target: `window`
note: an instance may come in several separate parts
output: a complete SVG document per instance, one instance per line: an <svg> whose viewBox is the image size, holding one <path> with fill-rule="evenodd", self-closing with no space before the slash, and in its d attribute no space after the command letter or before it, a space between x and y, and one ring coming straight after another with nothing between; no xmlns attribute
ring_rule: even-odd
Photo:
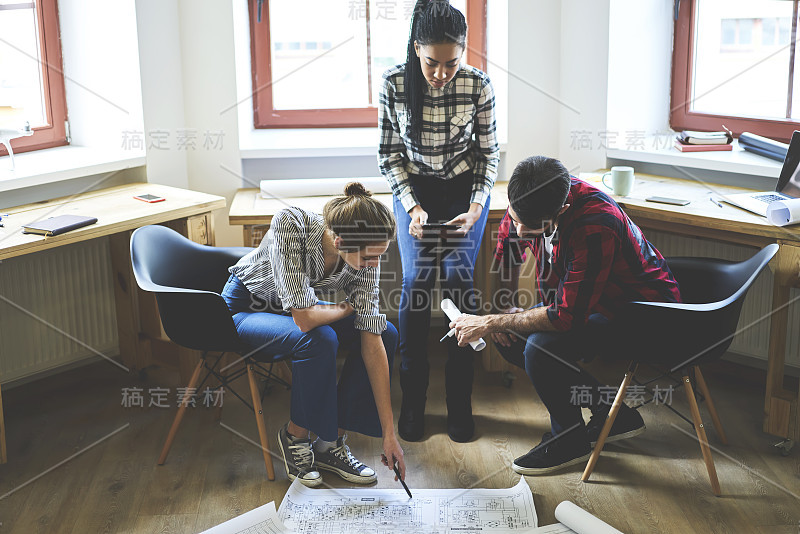
<svg viewBox="0 0 800 534"><path fill-rule="evenodd" d="M372 127L377 125L377 105L382 73L391 66L405 61L413 0L305 0L299 8L297 0L249 0L253 83L254 124L256 128L304 127ZM469 26L467 63L483 70L486 66L486 0L452 0L451 4L465 14ZM261 23L257 20L260 3Z"/></svg>
<svg viewBox="0 0 800 534"><path fill-rule="evenodd" d="M789 140L793 131L800 128L800 78L795 43L797 31L798 0L764 0L757 2L746 0L682 0L679 4L673 52L672 98L670 121L672 129L721 130L723 125L737 134L746 131L785 141Z"/></svg>
<svg viewBox="0 0 800 534"><path fill-rule="evenodd" d="M12 146L15 153L63 145L67 144L66 131L66 109L56 0L38 0L33 2L21 0L0 0L0 128L21 128L28 121L35 135L12 140ZM0 155L6 155L7 151L0 144Z"/></svg>

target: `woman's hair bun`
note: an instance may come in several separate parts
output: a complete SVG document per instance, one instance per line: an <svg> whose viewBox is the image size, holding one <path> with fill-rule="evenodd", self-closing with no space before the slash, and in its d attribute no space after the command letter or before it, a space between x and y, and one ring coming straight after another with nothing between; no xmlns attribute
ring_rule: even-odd
<svg viewBox="0 0 800 534"><path fill-rule="evenodd" d="M344 191L345 196L350 197L361 196L366 197L370 197L371 193L366 189L362 183L358 182L350 182L345 186Z"/></svg>

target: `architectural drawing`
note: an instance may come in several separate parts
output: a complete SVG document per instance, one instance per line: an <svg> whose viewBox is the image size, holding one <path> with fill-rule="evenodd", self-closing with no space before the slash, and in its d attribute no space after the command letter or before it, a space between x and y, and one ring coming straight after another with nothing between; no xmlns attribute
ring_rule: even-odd
<svg viewBox="0 0 800 534"><path fill-rule="evenodd" d="M287 528L301 534L409 534L413 533L444 534L469 534L522 533L533 530L538 524L530 488L522 478L515 487L504 489L412 489L414 497L410 500L403 489L310 489L293 482L279 508L278 515Z"/></svg>

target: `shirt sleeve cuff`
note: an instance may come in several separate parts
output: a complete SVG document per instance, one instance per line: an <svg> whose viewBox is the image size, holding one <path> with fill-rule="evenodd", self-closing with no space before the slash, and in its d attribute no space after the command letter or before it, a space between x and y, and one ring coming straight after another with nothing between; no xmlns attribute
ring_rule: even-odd
<svg viewBox="0 0 800 534"><path fill-rule="evenodd" d="M474 191L471 197L471 203L477 203L484 207L488 196L484 191Z"/></svg>
<svg viewBox="0 0 800 534"><path fill-rule="evenodd" d="M283 309L288 312L293 308L298 309L307 308L316 305L319 301L312 288L307 288L307 291L300 291L285 298L282 297Z"/></svg>
<svg viewBox="0 0 800 534"><path fill-rule="evenodd" d="M420 203L418 201L415 197L412 191L408 190L410 192L402 194L399 198L400 201L407 213L411 209L416 205Z"/></svg>
<svg viewBox="0 0 800 534"><path fill-rule="evenodd" d="M387 320L385 314L378 314L376 315L371 315L367 316L357 315L354 322L354 325L357 330L368 331L377 335L381 335L387 328Z"/></svg>
<svg viewBox="0 0 800 534"><path fill-rule="evenodd" d="M570 322L565 316L565 314L561 313L556 309L555 305L552 305L547 308L546 312L549 319L558 331L564 331L568 330L570 326Z"/></svg>

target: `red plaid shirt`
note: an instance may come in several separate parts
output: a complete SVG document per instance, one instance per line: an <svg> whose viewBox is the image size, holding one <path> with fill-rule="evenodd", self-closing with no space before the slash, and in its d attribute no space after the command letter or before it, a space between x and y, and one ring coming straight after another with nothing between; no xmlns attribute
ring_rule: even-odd
<svg viewBox="0 0 800 534"><path fill-rule="evenodd" d="M648 242L637 225L632 222L616 202L602 191L573 177L566 203L571 206L560 218L553 240L552 257L546 257L541 236L530 240L519 238L507 212L501 222L495 256L498 264L519 265L524 262L526 249L531 249L537 261L537 286L540 299L548 307L547 312L549 318L557 329L563 331L584 325L592 313L599 313L611 319L622 304L633 301L681 302L678 285L659 251Z"/></svg>

